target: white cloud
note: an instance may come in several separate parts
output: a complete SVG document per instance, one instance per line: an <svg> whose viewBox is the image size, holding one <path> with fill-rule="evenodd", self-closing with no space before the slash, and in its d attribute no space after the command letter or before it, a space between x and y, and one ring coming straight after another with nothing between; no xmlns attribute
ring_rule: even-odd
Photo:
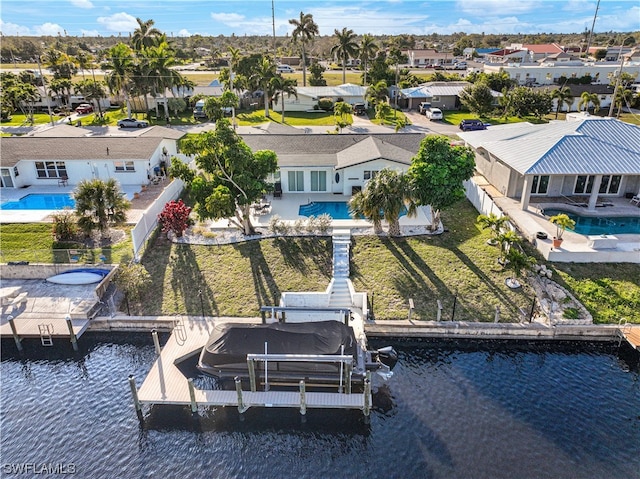
<svg viewBox="0 0 640 479"><path fill-rule="evenodd" d="M70 0L70 3L75 6L79 8L87 9L91 9L95 7L94 6L93 3L89 0Z"/></svg>
<svg viewBox="0 0 640 479"><path fill-rule="evenodd" d="M120 12L107 17L99 17L96 21L100 24L108 31L113 32L132 32L139 26L135 17L124 12Z"/></svg>
<svg viewBox="0 0 640 479"><path fill-rule="evenodd" d="M244 16L239 14L233 13L217 13L211 12L211 18L217 21L228 25L233 26L240 24L245 18Z"/></svg>
<svg viewBox="0 0 640 479"><path fill-rule="evenodd" d="M100 32L97 30L89 30L81 29L81 35L89 37L95 37L100 36Z"/></svg>
<svg viewBox="0 0 640 479"><path fill-rule="evenodd" d="M414 10L408 11L402 10L394 11L387 8L374 8L370 6L346 6L345 5L322 7L310 9L309 13L313 15L314 21L318 24L321 35L332 35L335 29L341 30L345 26L358 34L368 33L373 34L387 34L418 33L423 31L423 27L429 17L428 13L423 13L424 10ZM289 32L294 28L290 25Z"/></svg>
<svg viewBox="0 0 640 479"><path fill-rule="evenodd" d="M55 36L59 34L64 34L64 28L58 24L48 22L41 25L35 26L33 28L34 34L37 36Z"/></svg>
<svg viewBox="0 0 640 479"><path fill-rule="evenodd" d="M188 37L192 35L187 29L182 29L178 31L177 36L182 37Z"/></svg>
<svg viewBox="0 0 640 479"><path fill-rule="evenodd" d="M13 23L9 23L5 22L0 19L0 30L3 35L12 35L27 36L31 35L31 30L27 26L20 25Z"/></svg>
<svg viewBox="0 0 640 479"><path fill-rule="evenodd" d="M469 14L482 16L489 15L493 15L497 16L504 15L520 14L538 10L545 7L538 2L508 0L457 0L456 11L461 11Z"/></svg>

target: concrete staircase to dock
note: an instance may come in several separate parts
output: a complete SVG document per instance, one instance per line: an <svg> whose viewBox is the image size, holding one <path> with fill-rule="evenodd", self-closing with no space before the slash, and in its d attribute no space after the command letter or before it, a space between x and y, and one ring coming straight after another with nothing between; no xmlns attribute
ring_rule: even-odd
<svg viewBox="0 0 640 479"><path fill-rule="evenodd" d="M333 279L330 292L329 308L353 307L353 302L349 285L349 276L350 272L349 263L350 254L351 234L349 229L335 229L332 236L333 250Z"/></svg>

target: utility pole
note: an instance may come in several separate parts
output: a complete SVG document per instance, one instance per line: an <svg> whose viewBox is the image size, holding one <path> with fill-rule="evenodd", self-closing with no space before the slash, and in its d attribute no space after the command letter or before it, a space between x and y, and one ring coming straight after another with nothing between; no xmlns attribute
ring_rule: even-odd
<svg viewBox="0 0 640 479"><path fill-rule="evenodd" d="M46 83L45 79L42 73L42 70L40 61L40 57L38 54L37 58L37 62L41 80L43 85L44 93L47 100L48 113L49 113L51 125L54 126L54 122L52 113L51 108L51 104L49 96L47 92Z"/></svg>
<svg viewBox="0 0 640 479"><path fill-rule="evenodd" d="M612 117L618 89L621 80L622 68L623 70L624 59L622 55L623 43L621 40L621 45L619 51L620 66L618 71L613 94L612 102L611 102L608 114L609 117Z"/></svg>
<svg viewBox="0 0 640 479"><path fill-rule="evenodd" d="M596 20L599 7L600 3L600 0L597 1L596 9L593 20L591 30L590 30L588 39L587 44L586 51L587 59L589 55L589 51L591 43L595 25Z"/></svg>
<svg viewBox="0 0 640 479"><path fill-rule="evenodd" d="M274 1L276 0L272 0L272 21L273 41L273 47L274 61L276 61L276 53L277 55L276 48L276 42L275 21L275 8Z"/></svg>

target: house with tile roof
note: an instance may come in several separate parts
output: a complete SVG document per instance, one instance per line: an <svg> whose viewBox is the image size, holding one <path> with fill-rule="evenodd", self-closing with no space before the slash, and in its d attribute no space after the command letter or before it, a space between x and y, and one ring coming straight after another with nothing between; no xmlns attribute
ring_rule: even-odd
<svg viewBox="0 0 640 479"><path fill-rule="evenodd" d="M2 187L11 188L65 184L74 185L85 179L96 178L105 179L114 178L123 186L147 184L163 163L168 166L171 156L177 154L177 140L185 134L176 130L156 126L130 134L118 136L92 136L92 130L86 130L84 135L77 135L84 129L61 125L29 136L4 137L0 139L2 154L0 158L0 176L2 180Z"/></svg>
<svg viewBox="0 0 640 479"><path fill-rule="evenodd" d="M525 122L491 127L483 131L465 132L458 135L476 151L476 169L501 193L509 198L520 199L522 209L526 210L532 197L571 197L588 198L588 209L593 210L600 201L609 197L619 197L640 192L640 127L611 118L583 118L576 121L562 121L536 125Z"/></svg>
<svg viewBox="0 0 640 479"><path fill-rule="evenodd" d="M424 137L424 134L400 134L386 133L365 135L358 134L340 135L312 134L256 134L243 135L243 140L254 151L265 149L272 150L277 154L279 170L274 177L274 182L280 182L283 192L287 194L327 193L343 194L349 196L362 189L369 180L385 167L400 171L407 171Z"/></svg>

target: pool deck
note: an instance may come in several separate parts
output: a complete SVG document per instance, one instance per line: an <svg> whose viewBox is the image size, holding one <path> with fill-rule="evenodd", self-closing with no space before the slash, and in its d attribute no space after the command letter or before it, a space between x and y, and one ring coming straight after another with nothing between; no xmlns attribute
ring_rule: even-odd
<svg viewBox="0 0 640 479"><path fill-rule="evenodd" d="M606 202L614 206L598 207L594 212L562 202L554 202L547 198L541 198L530 204L527 210L522 210L519 200L506 197L480 177L474 177L474 181L480 185L490 196L503 213L509 216L511 220L526 239L534 245L546 260L554 262L597 263L640 263L640 234L615 234L615 247L590 247L590 238L586 235L579 234L569 230L565 231L561 248L553 248L552 240L556 233L556 226L550 223L543 213L544 209L550 208L571 211L584 216L615 217L613 216L640 217L640 208L630 203L628 199L622 198L606 198ZM545 232L549 238L544 240L536 238L536 232Z"/></svg>

